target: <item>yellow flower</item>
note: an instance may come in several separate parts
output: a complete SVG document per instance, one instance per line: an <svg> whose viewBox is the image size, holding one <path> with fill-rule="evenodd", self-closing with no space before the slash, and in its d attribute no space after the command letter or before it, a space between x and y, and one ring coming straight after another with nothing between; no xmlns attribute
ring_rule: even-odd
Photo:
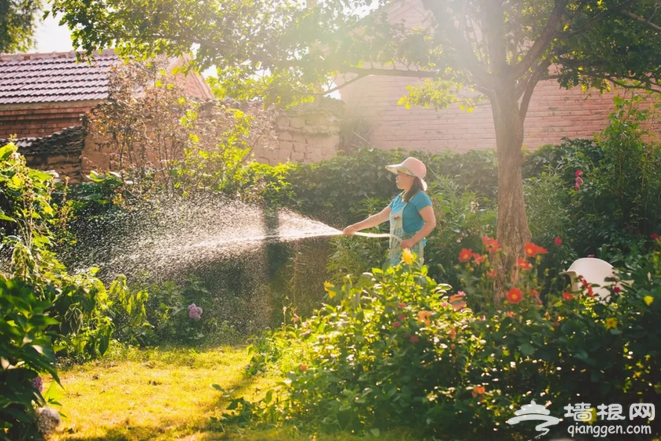
<svg viewBox="0 0 661 441"><path fill-rule="evenodd" d="M648 295L644 297L644 302L649 306L654 300L654 298L653 297Z"/></svg>
<svg viewBox="0 0 661 441"><path fill-rule="evenodd" d="M609 318L607 319L606 320L606 329L609 329L616 328L618 321L616 318Z"/></svg>
<svg viewBox="0 0 661 441"><path fill-rule="evenodd" d="M331 283L327 281L324 282L324 288L326 292L327 290L330 299L333 299L336 294L336 292L334 284Z"/></svg>
<svg viewBox="0 0 661 441"><path fill-rule="evenodd" d="M413 263L414 259L413 255L410 249L407 248L402 251L402 260L406 263L410 265Z"/></svg>

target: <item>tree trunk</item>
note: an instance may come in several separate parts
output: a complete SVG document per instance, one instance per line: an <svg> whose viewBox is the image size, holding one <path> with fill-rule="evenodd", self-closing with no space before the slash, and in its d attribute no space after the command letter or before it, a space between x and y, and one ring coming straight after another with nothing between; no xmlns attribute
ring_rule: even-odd
<svg viewBox="0 0 661 441"><path fill-rule="evenodd" d="M516 270L515 264L517 257L524 257L524 245L531 240L532 236L528 224L523 192L522 173L522 165L523 161L522 148L524 134L523 125L524 118L520 115L519 104L516 98L514 84L500 87L491 97L491 105L495 124L498 165L498 212L497 237L506 256L501 263L504 274L515 278ZM504 290L500 289L496 295L497 303L504 295Z"/></svg>

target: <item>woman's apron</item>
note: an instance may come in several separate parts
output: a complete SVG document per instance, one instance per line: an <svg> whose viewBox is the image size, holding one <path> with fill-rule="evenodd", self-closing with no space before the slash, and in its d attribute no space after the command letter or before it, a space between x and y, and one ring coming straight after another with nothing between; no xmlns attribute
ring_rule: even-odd
<svg viewBox="0 0 661 441"><path fill-rule="evenodd" d="M402 259L402 249L399 244L403 240L412 238L417 232L410 233L406 233L403 228L403 212L407 205L406 202L400 211L394 212L391 211L389 219L390 223L389 259L390 266L398 265ZM418 263L423 263L423 255L424 249L423 240L416 243L411 249L412 252L416 254Z"/></svg>

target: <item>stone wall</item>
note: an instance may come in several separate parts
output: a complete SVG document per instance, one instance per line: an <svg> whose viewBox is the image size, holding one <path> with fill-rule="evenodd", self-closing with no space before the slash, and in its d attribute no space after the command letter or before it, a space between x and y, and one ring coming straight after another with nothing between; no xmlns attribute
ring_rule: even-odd
<svg viewBox="0 0 661 441"><path fill-rule="evenodd" d="M278 139L278 148L253 150L255 160L273 165L289 161L303 163L309 163L329 159L336 155L340 141L340 127L345 105L341 101L333 99L323 99L300 105L280 112L276 124L276 135Z"/></svg>

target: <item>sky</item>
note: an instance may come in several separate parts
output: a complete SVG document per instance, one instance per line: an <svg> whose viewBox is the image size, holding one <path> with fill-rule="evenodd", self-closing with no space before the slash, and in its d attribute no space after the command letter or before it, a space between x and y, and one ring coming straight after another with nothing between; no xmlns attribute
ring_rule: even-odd
<svg viewBox="0 0 661 441"><path fill-rule="evenodd" d="M58 26L58 20L50 17L40 24L36 30L35 35L37 44L37 48L30 52L61 52L73 50L71 43L69 30L64 26Z"/></svg>

